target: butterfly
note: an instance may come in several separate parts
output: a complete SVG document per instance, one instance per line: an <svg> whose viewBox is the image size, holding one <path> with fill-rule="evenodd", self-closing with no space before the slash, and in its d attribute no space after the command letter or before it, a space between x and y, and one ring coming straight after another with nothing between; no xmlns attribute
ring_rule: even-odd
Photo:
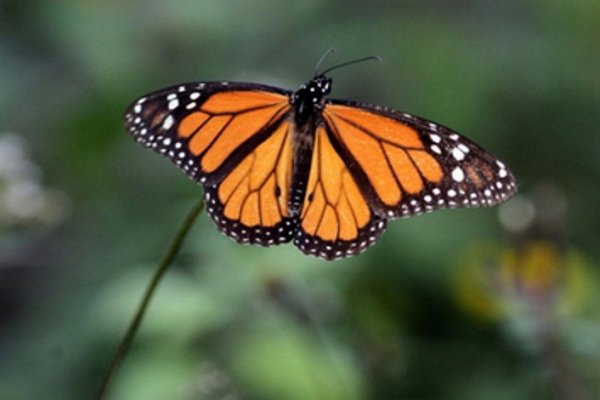
<svg viewBox="0 0 600 400"><path fill-rule="evenodd" d="M443 208L488 207L507 200L516 190L515 178L506 166L477 144L444 126L413 115L355 101L328 99L333 80L325 75L333 69L370 58L340 64L319 73L295 91L255 83L235 82L199 82L182 84L154 92L140 98L127 109L124 120L129 133L140 143L169 158L191 178L203 186L208 213L222 233L240 243L270 246L292 241L304 253L329 260L356 255L375 243L385 230L388 220L416 215Z"/></svg>

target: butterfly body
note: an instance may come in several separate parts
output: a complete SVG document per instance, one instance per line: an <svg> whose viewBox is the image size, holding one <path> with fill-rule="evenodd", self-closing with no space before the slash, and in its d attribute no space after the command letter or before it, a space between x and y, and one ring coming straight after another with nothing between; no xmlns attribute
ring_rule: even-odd
<svg viewBox="0 0 600 400"><path fill-rule="evenodd" d="M322 123L320 113L323 108L326 96L331 90L331 80L321 75L304 84L290 96L291 113L290 118L293 122L292 137L293 154L292 171L292 183L291 196L289 204L289 214L295 217L300 214L308 180L314 144L314 136L318 125Z"/></svg>
<svg viewBox="0 0 600 400"><path fill-rule="evenodd" d="M204 187L208 212L221 231L238 242L270 246L292 241L304 253L328 259L346 257L358 254L378 240L390 219L410 216L442 208L491 206L509 198L516 190L513 176L503 164L479 146L448 128L412 115L352 101L327 99L333 82L321 73L293 92L270 86L239 82L203 82L180 85L149 94L131 105L125 115L126 126L136 140L169 158Z"/></svg>

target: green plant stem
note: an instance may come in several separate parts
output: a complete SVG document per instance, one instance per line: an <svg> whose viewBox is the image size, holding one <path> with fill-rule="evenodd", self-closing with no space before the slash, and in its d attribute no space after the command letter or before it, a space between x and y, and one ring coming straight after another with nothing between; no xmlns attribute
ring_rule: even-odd
<svg viewBox="0 0 600 400"><path fill-rule="evenodd" d="M195 205L186 218L155 271L151 281L146 289L141 302L137 309L136 313L120 343L113 357L111 364L103 381L96 399L100 400L105 399L112 381L116 373L128 351L135 336L156 288L162 277L178 253L184 240L197 217L203 209L204 205L204 200L202 199Z"/></svg>

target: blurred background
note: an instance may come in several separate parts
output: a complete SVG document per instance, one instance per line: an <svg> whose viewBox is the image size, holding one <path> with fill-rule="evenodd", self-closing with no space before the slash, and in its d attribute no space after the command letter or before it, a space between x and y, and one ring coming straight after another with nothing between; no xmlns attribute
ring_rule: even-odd
<svg viewBox="0 0 600 400"><path fill-rule="evenodd" d="M166 159L135 144L123 129L122 116L126 107L142 94L181 82L208 80L244 80L294 89L311 77L316 61L330 45L339 51L327 59L326 65L375 54L384 57L383 63L365 63L335 71L333 96L379 104L423 116L453 128L486 147L511 167L519 182L519 195L499 208L444 211L391 223L385 236L367 252L354 258L331 263L303 255L291 245L268 249L238 245L220 234L205 214L199 218L180 255L159 288L132 349L112 386L111 399L595 399L600 394L600 227L600 108L600 2L595 0L463 1L190 1L5 1L0 3L0 399L91 399L161 255L203 190Z"/></svg>

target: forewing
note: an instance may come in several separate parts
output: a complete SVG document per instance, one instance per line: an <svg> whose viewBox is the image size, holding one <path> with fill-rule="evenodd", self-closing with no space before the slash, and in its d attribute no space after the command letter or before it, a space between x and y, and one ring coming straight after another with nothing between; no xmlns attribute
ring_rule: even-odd
<svg viewBox="0 0 600 400"><path fill-rule="evenodd" d="M248 154L273 133L274 129L286 118L290 108L288 101L289 92L273 87L255 84L228 82L204 82L179 85L149 94L139 99L128 108L125 115L125 124L131 135L140 143L168 157L193 179L202 183L214 184L223 178Z"/></svg>
<svg viewBox="0 0 600 400"><path fill-rule="evenodd" d="M339 145L338 150L375 213L385 218L406 217L442 208L471 207L488 207L506 200L517 190L514 177L504 164L472 141L441 125L407 114L354 102L334 100L328 103L323 113L324 121Z"/></svg>

